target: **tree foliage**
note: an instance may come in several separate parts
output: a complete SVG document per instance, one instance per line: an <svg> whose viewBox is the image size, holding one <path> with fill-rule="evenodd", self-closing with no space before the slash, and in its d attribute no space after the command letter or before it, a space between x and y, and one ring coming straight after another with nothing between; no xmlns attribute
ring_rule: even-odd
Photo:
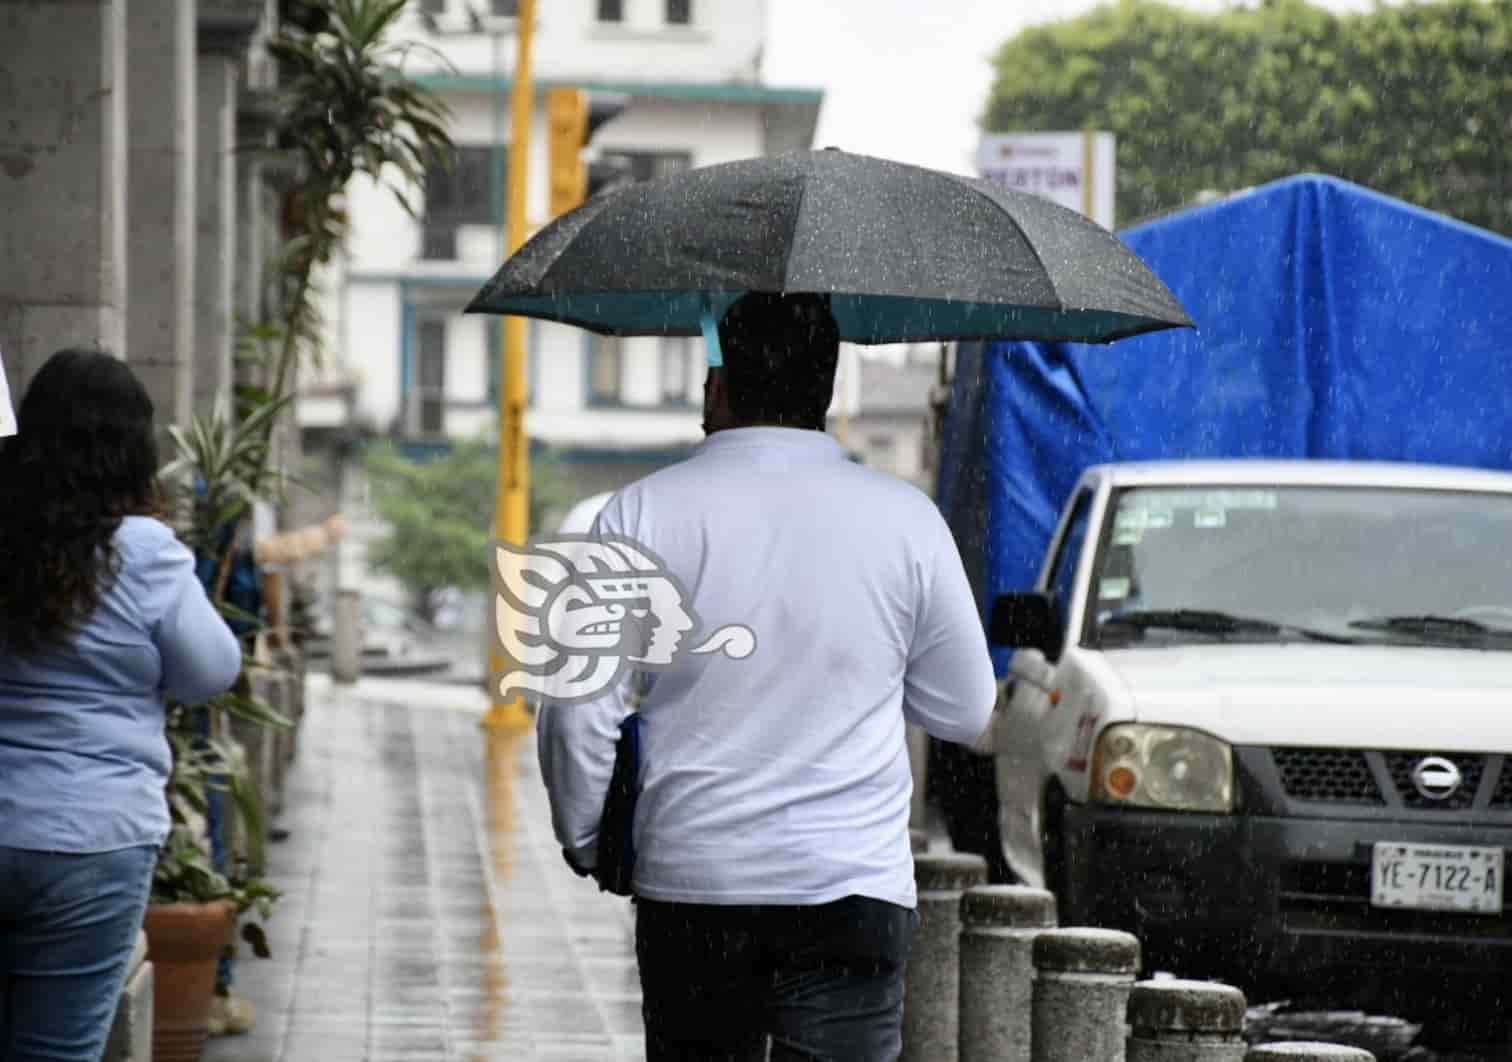
<svg viewBox="0 0 1512 1062"><path fill-rule="evenodd" d="M371 448L365 461L376 513L387 523L388 532L368 549L368 563L376 569L390 573L422 602L434 591L448 586L470 591L487 589L490 583L489 563L496 495L496 449L490 441L459 441L432 457L409 457L387 442ZM538 528L544 511L560 503L565 485L555 460L532 461L530 511L531 528Z"/></svg>
<svg viewBox="0 0 1512 1062"><path fill-rule="evenodd" d="M1376 8L1368 13L1334 14L1300 0L1268 0L1260 6L1207 16L1158 3L1128 2L1022 32L1004 44L994 59L995 78L982 123L988 131L1107 130L1118 137L1117 199L1121 224L1188 205L1203 191L1230 192L1300 172L1328 173L1494 230L1512 233L1512 4L1509 0L1450 0Z"/></svg>

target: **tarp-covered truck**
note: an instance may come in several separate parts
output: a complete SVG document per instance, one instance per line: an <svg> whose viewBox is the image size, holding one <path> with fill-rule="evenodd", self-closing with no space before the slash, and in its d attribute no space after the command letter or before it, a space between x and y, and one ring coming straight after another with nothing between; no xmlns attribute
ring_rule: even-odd
<svg viewBox="0 0 1512 1062"><path fill-rule="evenodd" d="M1441 1017L1506 1010L1512 975L1512 923L1504 883L1512 841L1512 549L1512 446L1512 242L1332 179L1293 178L1123 234L1191 312L1199 330L1139 337L1110 347L997 343L960 350L943 448L939 494L979 593L1005 685L994 730L1005 853L1017 875L1057 890L1063 923L1115 925L1141 934L1153 966Z"/></svg>

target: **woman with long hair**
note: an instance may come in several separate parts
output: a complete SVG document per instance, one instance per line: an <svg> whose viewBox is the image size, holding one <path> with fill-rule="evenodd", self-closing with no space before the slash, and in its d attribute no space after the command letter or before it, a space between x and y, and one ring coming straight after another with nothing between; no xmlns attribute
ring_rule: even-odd
<svg viewBox="0 0 1512 1062"><path fill-rule="evenodd" d="M165 691L185 703L200 703L231 686L240 670L241 646L209 601L196 575L194 556L154 514L159 493L152 401L128 365L106 354L65 349L48 360L33 379L18 409L18 434L0 443L0 1057L10 1062L95 1062L101 1056L148 899L156 858L171 826L165 791L172 760L165 732Z"/></svg>

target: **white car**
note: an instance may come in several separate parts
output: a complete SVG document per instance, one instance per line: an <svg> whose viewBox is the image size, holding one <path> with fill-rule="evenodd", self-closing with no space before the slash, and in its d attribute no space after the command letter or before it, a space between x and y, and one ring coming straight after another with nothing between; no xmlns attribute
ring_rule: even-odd
<svg viewBox="0 0 1512 1062"><path fill-rule="evenodd" d="M1147 967L1341 999L1428 1019L1508 1008L1512 981L1512 919L1505 908L1507 852L1512 849L1512 475L1446 468L1360 463L1228 461L1103 466L1087 471L1067 503L1034 593L1005 595L993 603L992 640L1015 651L985 751L996 753L1005 856L1021 878L1057 892L1062 924L1110 925L1137 933L1146 948Z"/></svg>

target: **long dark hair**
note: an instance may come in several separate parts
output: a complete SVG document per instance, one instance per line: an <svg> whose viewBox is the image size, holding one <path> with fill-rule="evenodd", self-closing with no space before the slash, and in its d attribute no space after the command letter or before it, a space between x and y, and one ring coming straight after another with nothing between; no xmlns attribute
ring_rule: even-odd
<svg viewBox="0 0 1512 1062"><path fill-rule="evenodd" d="M53 355L34 376L17 412L18 433L0 445L0 651L25 655L68 638L95 609L117 566L112 539L124 515L153 513L158 507L157 458L153 421L153 405L143 385L125 363L105 353L65 349Z"/></svg>

